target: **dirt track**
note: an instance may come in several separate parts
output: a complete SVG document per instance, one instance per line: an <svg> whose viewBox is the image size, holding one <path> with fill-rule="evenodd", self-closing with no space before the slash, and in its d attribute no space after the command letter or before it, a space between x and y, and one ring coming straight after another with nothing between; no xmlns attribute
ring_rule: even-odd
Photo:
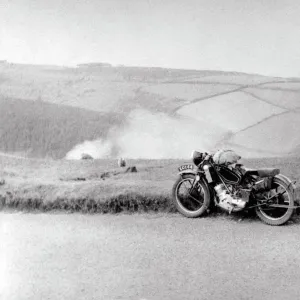
<svg viewBox="0 0 300 300"><path fill-rule="evenodd" d="M0 213L0 293L1 300L44 299L148 299L270 299L300 299L300 260L299 223L281 227L271 227L263 224L259 221L244 220L240 222L227 218L186 219L177 214L163 215L100 215L96 216L40 214L8 214Z"/></svg>

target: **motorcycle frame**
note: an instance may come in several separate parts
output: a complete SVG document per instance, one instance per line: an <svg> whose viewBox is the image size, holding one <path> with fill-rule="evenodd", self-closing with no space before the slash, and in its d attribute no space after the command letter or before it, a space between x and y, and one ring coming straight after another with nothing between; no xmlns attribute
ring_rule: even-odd
<svg viewBox="0 0 300 300"><path fill-rule="evenodd" d="M231 193L227 185L221 176L216 168L214 163L211 158L212 157L207 157L209 158L205 158L197 167L200 173L203 173L207 182L209 183L207 178L206 177L205 172L202 170L200 169L203 169L203 164L206 162L210 163L209 164L214 170L217 175L219 180L223 183L227 191L231 194Z"/></svg>

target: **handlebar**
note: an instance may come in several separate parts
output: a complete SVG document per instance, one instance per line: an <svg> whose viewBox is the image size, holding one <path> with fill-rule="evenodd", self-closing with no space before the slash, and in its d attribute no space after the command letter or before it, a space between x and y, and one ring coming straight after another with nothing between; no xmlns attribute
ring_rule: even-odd
<svg viewBox="0 0 300 300"><path fill-rule="evenodd" d="M205 162L210 160L213 156L213 155L206 153L205 152L205 157L204 158L201 162L197 167L199 168L202 167L202 166Z"/></svg>

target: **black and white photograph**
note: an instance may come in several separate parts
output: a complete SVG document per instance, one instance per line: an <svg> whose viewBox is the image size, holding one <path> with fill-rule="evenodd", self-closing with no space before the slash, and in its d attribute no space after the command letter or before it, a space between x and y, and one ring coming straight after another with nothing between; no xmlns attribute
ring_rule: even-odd
<svg viewBox="0 0 300 300"><path fill-rule="evenodd" d="M300 295L300 1L291 0L0 0L0 300L300 300Z"/></svg>

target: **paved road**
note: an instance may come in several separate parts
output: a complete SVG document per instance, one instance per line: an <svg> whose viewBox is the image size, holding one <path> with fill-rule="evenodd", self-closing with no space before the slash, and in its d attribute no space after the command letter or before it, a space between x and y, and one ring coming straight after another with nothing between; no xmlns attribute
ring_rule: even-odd
<svg viewBox="0 0 300 300"><path fill-rule="evenodd" d="M17 300L66 299L138 299L181 299L300 299L300 244L299 239L300 223L282 227L270 227L259 222L245 220L239 223L229 218L186 219L178 215L123 215L115 216L107 215L87 216L81 215L0 213L0 234L1 238L0 259L0 291L1 299Z"/></svg>

